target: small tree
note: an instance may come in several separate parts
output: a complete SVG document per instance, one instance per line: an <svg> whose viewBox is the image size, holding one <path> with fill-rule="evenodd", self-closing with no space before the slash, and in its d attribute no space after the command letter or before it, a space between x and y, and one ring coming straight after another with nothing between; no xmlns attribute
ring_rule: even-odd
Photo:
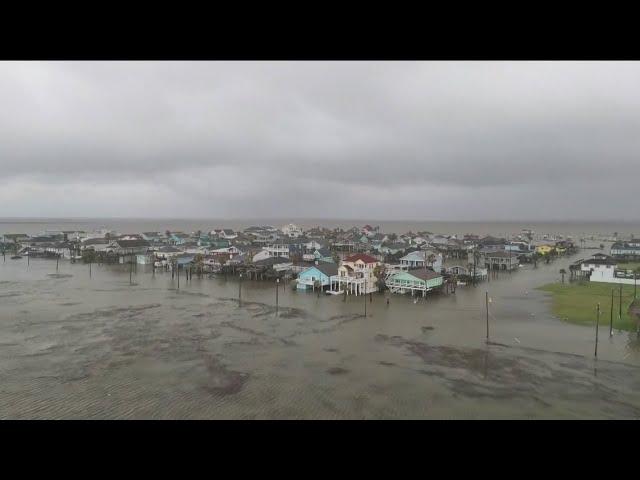
<svg viewBox="0 0 640 480"><path fill-rule="evenodd" d="M386 288L385 275L385 269L386 271L384 264L378 264L374 269L373 273L376 278L376 286L379 292L384 290Z"/></svg>

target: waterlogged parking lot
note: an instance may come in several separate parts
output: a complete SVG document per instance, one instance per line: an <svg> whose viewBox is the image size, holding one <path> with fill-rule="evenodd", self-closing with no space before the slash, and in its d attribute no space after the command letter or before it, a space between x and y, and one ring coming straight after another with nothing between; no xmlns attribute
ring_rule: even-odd
<svg viewBox="0 0 640 480"><path fill-rule="evenodd" d="M152 273L139 266L131 286L126 266L93 266L90 277L88 265L60 262L58 272L54 260L7 260L0 264L0 418L283 419L309 419L640 418L640 348L634 333L616 332L610 338L607 324L601 328L597 361L594 357L595 329L561 322L550 314L549 296L533 287L559 279L558 270L570 263L568 258L534 269L529 266L475 287L459 287L455 294L418 301L406 297L374 295L363 316L366 298L329 296L295 292L289 285L280 286L277 312L275 283L243 281L240 305L237 278L180 278L180 289L168 273ZM485 290L490 294L490 341L486 343Z"/></svg>

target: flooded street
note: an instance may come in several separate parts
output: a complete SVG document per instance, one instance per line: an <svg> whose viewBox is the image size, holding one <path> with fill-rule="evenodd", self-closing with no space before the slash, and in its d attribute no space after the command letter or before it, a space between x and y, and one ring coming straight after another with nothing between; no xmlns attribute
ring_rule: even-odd
<svg viewBox="0 0 640 480"><path fill-rule="evenodd" d="M91 278L88 266L61 261L57 273L55 260L9 260L0 264L0 419L42 418L229 419L390 419L575 418L640 418L640 348L634 334L616 331L610 339L606 320L601 326L597 362L593 357L595 329L565 323L551 316L548 296L533 287L559 279L559 269L567 266L571 259L561 259L550 265L528 266L474 287L459 287L455 294L435 296L416 303L409 297L391 296L389 306L383 295L374 295L363 317L365 298L296 293L290 286L280 287L278 315L275 308L275 283L245 281L242 285L242 306L238 305L238 281L234 278L180 278L180 290L167 272L153 274L140 265L130 286L127 266L93 266ZM486 344L485 290L490 294L490 344Z"/></svg>

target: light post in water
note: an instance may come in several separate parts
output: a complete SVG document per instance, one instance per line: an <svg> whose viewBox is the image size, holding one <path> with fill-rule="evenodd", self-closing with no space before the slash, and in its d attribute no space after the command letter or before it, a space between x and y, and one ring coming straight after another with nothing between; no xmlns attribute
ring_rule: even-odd
<svg viewBox="0 0 640 480"><path fill-rule="evenodd" d="M597 359L598 339L599 319L600 317L600 303L598 303L597 306L597 312L596 327L595 346L595 350L594 355Z"/></svg>
<svg viewBox="0 0 640 480"><path fill-rule="evenodd" d="M367 304L366 285L366 276L364 279L364 291L363 295L364 301L364 315L366 319L367 313Z"/></svg>
<svg viewBox="0 0 640 480"><path fill-rule="evenodd" d="M239 294L238 298L239 302L239 306L241 306L241 294L242 282L242 278L243 276L241 272L239 275Z"/></svg>
<svg viewBox="0 0 640 480"><path fill-rule="evenodd" d="M613 316L614 296L614 289L612 289L611 294L611 302L610 321L610 337L612 337L613 333L613 326L612 328L613 322Z"/></svg>
<svg viewBox="0 0 640 480"><path fill-rule="evenodd" d="M279 288L280 278L277 278L276 281L276 317L278 314L278 307L279 301L278 297L279 293Z"/></svg>
<svg viewBox="0 0 640 480"><path fill-rule="evenodd" d="M620 283L619 292L619 320L621 323L622 309L622 283Z"/></svg>
<svg viewBox="0 0 640 480"><path fill-rule="evenodd" d="M489 306L490 300L488 294L488 292L485 293L486 313L486 340L488 343L489 339Z"/></svg>

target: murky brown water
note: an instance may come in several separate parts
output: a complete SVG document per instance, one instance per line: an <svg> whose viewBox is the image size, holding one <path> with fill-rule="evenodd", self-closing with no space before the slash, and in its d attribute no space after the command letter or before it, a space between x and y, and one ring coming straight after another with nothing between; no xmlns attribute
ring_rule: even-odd
<svg viewBox="0 0 640 480"><path fill-rule="evenodd" d="M237 306L238 284L234 279L181 279L179 291L170 274L144 272L140 265L131 287L126 266L93 266L91 279L86 265L62 262L56 274L54 260L12 260L0 261L0 418L226 418L275 419L512 418L640 418L640 351L634 335L617 331L611 339L605 326L600 332L599 359L593 359L594 329L567 324L553 318L548 309L548 297L532 287L559 278L558 270L568 264L568 258L534 270L528 266L477 287L460 287L455 295L435 297L415 304L410 297L392 296L389 307L381 295L367 305L368 317L363 318L364 298L321 296L281 288L279 316L275 311L275 285L262 282L243 282L242 306ZM487 288L492 298L490 324L491 344L486 345L484 297Z"/></svg>

